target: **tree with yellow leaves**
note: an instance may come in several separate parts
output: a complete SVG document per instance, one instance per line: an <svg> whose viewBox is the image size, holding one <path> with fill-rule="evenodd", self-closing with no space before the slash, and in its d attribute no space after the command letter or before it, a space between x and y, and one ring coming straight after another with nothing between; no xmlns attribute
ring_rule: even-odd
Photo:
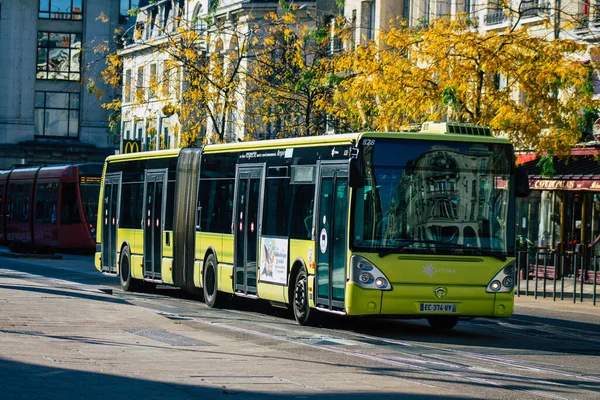
<svg viewBox="0 0 600 400"><path fill-rule="evenodd" d="M471 20L440 18L420 30L403 26L394 27L382 34L379 44L371 43L343 53L331 60L329 67L337 83L333 102L321 106L354 129L382 130L399 130L415 122L444 119L490 126L494 131L508 136L518 147L556 153L565 152L581 139L581 122L584 110L598 110L599 102L594 100L591 83L592 63L581 62L577 55L584 53L586 47L573 41L560 39L551 40L532 35L524 28L481 33L471 27Z"/></svg>

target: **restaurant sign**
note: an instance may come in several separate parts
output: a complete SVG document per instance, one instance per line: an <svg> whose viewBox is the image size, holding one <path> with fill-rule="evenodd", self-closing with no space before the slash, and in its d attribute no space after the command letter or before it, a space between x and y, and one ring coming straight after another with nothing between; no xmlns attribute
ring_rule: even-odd
<svg viewBox="0 0 600 400"><path fill-rule="evenodd" d="M578 191L600 191L600 181L596 180L542 180L530 179L529 183L530 189L535 190L555 190Z"/></svg>

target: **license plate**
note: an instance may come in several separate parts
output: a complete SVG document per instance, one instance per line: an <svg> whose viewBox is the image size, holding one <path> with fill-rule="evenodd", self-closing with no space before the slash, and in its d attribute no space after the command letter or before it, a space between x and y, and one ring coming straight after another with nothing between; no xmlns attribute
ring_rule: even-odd
<svg viewBox="0 0 600 400"><path fill-rule="evenodd" d="M433 303L421 303L420 306L420 311L423 312L440 312L455 313L456 311L456 304Z"/></svg>

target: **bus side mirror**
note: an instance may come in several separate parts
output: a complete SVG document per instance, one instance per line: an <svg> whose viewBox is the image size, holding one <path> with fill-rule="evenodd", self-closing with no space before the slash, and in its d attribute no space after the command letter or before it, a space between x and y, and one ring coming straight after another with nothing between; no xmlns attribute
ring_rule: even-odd
<svg viewBox="0 0 600 400"><path fill-rule="evenodd" d="M516 197L528 197L530 193L529 184L529 180L526 168L521 167L517 167L515 171L515 193Z"/></svg>

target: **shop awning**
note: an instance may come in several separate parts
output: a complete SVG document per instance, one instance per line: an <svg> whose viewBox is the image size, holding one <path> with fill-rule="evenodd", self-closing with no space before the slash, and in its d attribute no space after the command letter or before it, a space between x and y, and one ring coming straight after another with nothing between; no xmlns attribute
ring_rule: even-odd
<svg viewBox="0 0 600 400"><path fill-rule="evenodd" d="M600 157L589 155L574 155L568 158L560 159L554 156L554 165L555 173L552 177L542 176L540 167L538 166L539 160L537 159L524 162L522 165L528 172L530 189L535 190L589 191L600 191Z"/></svg>

